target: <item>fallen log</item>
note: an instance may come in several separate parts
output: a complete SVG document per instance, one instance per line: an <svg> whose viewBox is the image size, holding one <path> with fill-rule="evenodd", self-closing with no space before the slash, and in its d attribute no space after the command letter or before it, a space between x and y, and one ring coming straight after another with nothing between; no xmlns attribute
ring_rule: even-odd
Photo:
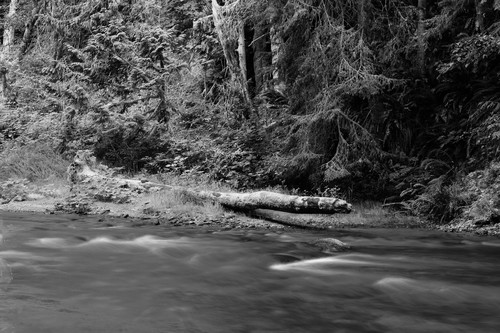
<svg viewBox="0 0 500 333"><path fill-rule="evenodd" d="M91 182L92 180L109 183L111 181L129 187L140 187L146 189L154 187L175 191L182 195L195 201L210 201L218 203L224 207L236 210L247 211L252 211L258 209L263 209L289 212L292 213L317 213L321 214L348 213L352 210L351 204L341 199L330 197L317 197L289 195L266 191L261 191L248 193L223 192L198 190L177 186L172 186L134 179L126 179L112 176L110 171L105 167L96 163L95 158L90 151L78 151L72 164L68 170L68 179L72 184L85 183Z"/></svg>
<svg viewBox="0 0 500 333"><path fill-rule="evenodd" d="M299 214L267 209L256 209L249 212L251 216L282 224L304 228L314 228L323 229L325 224L320 220L318 219L318 215L306 214Z"/></svg>
<svg viewBox="0 0 500 333"><path fill-rule="evenodd" d="M281 211L266 209L256 209L249 212L250 216L289 226L312 229L327 229L334 226L341 227L342 223L330 215L306 214L300 214Z"/></svg>
<svg viewBox="0 0 500 333"><path fill-rule="evenodd" d="M223 206L233 209L247 211L258 209L265 209L282 211L294 213L319 213L323 214L342 213L348 213L352 210L352 206L344 200L328 197L315 197L288 195L266 191L262 191L247 193L223 192L200 191L189 189L183 189L182 194L201 200L217 202Z"/></svg>

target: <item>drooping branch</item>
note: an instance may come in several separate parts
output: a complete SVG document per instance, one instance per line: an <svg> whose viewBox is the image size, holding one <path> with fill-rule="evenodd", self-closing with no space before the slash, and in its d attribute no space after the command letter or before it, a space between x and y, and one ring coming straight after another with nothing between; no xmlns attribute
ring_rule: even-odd
<svg viewBox="0 0 500 333"><path fill-rule="evenodd" d="M265 88L272 78L272 74L273 54L271 40L271 30L269 24L266 22L260 22L254 25L254 38L252 42L253 52L254 53L253 64L255 79L255 93L258 94Z"/></svg>

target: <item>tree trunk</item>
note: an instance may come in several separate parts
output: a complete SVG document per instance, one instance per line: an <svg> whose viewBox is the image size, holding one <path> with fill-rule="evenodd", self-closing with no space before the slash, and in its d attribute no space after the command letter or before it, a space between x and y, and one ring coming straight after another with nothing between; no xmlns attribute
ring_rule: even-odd
<svg viewBox="0 0 500 333"><path fill-rule="evenodd" d="M39 13L41 9L45 4L44 0L39 2L39 3L35 4L31 14L31 18L26 22L23 36L19 52L19 58L22 58L26 53L31 43L33 35L34 30L37 22L39 18Z"/></svg>
<svg viewBox="0 0 500 333"><path fill-rule="evenodd" d="M365 29L366 23L366 15L365 4L366 0L358 0L358 28L360 31L362 37L363 37Z"/></svg>
<svg viewBox="0 0 500 333"><path fill-rule="evenodd" d="M485 25L486 9L487 1L483 0L475 0L475 6L476 12L475 25L476 31L480 32L481 33L485 31Z"/></svg>
<svg viewBox="0 0 500 333"><path fill-rule="evenodd" d="M336 219L333 215L301 214L265 209L257 209L250 211L250 215L257 218L263 219L281 224L303 228L325 229L336 226L342 226L343 224Z"/></svg>
<svg viewBox="0 0 500 333"><path fill-rule="evenodd" d="M2 88L2 94L5 102L7 100L10 94L10 85L8 84L7 77L6 77L8 72L7 68L2 66L0 69L0 77Z"/></svg>
<svg viewBox="0 0 500 333"><path fill-rule="evenodd" d="M269 25L263 23L255 25L254 39L252 43L254 54L253 64L255 76L255 93L258 94L272 78L271 72L272 64L272 55L270 33Z"/></svg>
<svg viewBox="0 0 500 333"><path fill-rule="evenodd" d="M239 64L240 72L242 83L242 87L245 100L249 106L251 104L251 100L248 85L247 64L246 57L247 59L246 50L245 28L243 22L240 22L239 30L238 45Z"/></svg>
<svg viewBox="0 0 500 333"><path fill-rule="evenodd" d="M248 106L251 106L251 101L248 86L246 80L246 69L244 27L244 23L240 21L237 27L230 27L225 24L226 20L230 21L228 17L232 15L231 10L238 5L239 0L231 4L222 6L217 3L217 0L212 0L212 10L215 28L218 36L219 41L221 44L226 61L232 77L240 86L242 90L242 93ZM235 34L234 28L237 30ZM244 68L245 72L241 69ZM237 19L235 16L233 19Z"/></svg>
<svg viewBox="0 0 500 333"><path fill-rule="evenodd" d="M0 69L0 78L2 87L3 103L5 106L10 107L16 107L17 105L17 96L16 91L12 89L11 85L8 83L7 76L8 70L5 66L1 66Z"/></svg>
<svg viewBox="0 0 500 333"><path fill-rule="evenodd" d="M6 49L8 51L13 44L14 42L14 30L13 19L16 13L18 4L18 0L10 0L9 10L6 16L5 17L5 23L3 39L3 45Z"/></svg>
<svg viewBox="0 0 500 333"><path fill-rule="evenodd" d="M284 66L275 66L279 63L279 59L283 57L283 47L284 41L280 32L275 27L271 27L269 30L270 33L271 63L273 65L272 80L274 83L274 89L280 92L285 91L286 87L285 79L286 77L286 72Z"/></svg>
<svg viewBox="0 0 500 333"><path fill-rule="evenodd" d="M417 33L418 47L417 60L419 72L422 77L425 72L425 52L424 29L424 22L426 14L426 0L418 0L418 20Z"/></svg>

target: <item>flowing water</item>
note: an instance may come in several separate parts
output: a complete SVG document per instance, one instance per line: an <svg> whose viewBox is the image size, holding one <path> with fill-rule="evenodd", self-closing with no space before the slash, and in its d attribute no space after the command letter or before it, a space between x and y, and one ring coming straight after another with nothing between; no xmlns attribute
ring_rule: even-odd
<svg viewBox="0 0 500 333"><path fill-rule="evenodd" d="M408 230L349 230L320 232L306 231L275 232L247 231L212 232L159 226L134 227L126 222L110 227L94 218L1 213L0 261L0 332L285 332L500 332L500 240L468 237L435 232ZM321 237L334 237L352 245L352 251L335 254L324 253L306 243Z"/></svg>

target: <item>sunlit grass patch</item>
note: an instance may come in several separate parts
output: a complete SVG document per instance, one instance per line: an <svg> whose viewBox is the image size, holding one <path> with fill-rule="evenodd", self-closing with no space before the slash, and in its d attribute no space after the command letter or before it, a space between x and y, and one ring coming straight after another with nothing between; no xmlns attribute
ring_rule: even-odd
<svg viewBox="0 0 500 333"><path fill-rule="evenodd" d="M343 225L348 226L384 227L397 226L411 227L420 225L421 223L417 217L406 215L383 208L381 204L376 202L362 202L353 205L353 211L348 214L335 214L335 221Z"/></svg>
<svg viewBox="0 0 500 333"><path fill-rule="evenodd" d="M57 198L66 197L70 195L70 188L69 184L66 179L61 177L57 175L53 175L41 181L37 181L35 186L32 192L34 193L43 195L44 197L48 197Z"/></svg>
<svg viewBox="0 0 500 333"><path fill-rule="evenodd" d="M33 144L24 146L6 148L0 155L0 181L12 178L23 179L27 179L31 182L45 181L49 178L65 179L66 172L69 162L65 160L50 147L42 144Z"/></svg>
<svg viewBox="0 0 500 333"><path fill-rule="evenodd" d="M145 208L145 213L154 214L169 210L174 213L179 214L203 214L209 216L217 216L222 214L225 212L220 204L212 202L194 202L193 200L179 192L170 190L164 190L147 194L146 194L143 199L147 204L147 208Z"/></svg>

